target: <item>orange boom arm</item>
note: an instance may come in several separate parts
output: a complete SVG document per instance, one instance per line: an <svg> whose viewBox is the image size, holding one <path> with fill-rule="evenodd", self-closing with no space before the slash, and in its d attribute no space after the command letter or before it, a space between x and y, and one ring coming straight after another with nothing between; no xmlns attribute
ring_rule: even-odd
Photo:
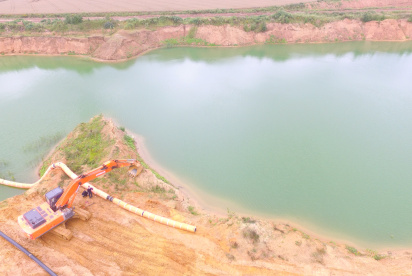
<svg viewBox="0 0 412 276"><path fill-rule="evenodd" d="M67 208L71 208L72 205L78 190L79 186L96 178L114 169L129 166L136 166L136 160L132 159L126 159L128 160L122 159L124 160L111 160L106 162L101 166L84 174L80 175L75 179L69 185L58 201L56 202L55 207L57 209Z"/></svg>

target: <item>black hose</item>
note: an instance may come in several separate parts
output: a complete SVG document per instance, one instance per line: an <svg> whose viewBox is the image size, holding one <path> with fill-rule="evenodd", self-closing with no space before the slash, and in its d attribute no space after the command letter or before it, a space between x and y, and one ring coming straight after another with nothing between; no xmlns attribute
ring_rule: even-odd
<svg viewBox="0 0 412 276"><path fill-rule="evenodd" d="M53 276L58 276L54 272L38 259L34 256L28 251L16 242L1 231L0 232L0 236L1 236L20 250L24 253L34 261L40 266L48 273Z"/></svg>

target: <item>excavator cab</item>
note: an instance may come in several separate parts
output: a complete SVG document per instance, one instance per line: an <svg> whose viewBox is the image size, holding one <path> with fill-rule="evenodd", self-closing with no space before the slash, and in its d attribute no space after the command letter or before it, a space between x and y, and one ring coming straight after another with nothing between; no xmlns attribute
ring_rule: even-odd
<svg viewBox="0 0 412 276"><path fill-rule="evenodd" d="M51 209L55 212L57 209L55 205L59 198L60 198L64 191L62 188L58 187L54 189L45 194L46 201L49 205Z"/></svg>

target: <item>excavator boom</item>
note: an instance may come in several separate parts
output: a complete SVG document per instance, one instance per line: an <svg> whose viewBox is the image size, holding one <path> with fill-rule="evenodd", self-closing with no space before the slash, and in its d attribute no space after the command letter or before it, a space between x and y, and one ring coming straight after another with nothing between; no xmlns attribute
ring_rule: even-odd
<svg viewBox="0 0 412 276"><path fill-rule="evenodd" d="M106 162L101 166L95 169L80 175L70 183L65 191L61 188L56 188L45 194L46 202L24 214L18 217L18 222L20 226L29 238L34 239L44 234L75 215L73 209L71 208L79 187L81 185L107 173L114 169L129 166L129 175L136 176L137 172L138 162L133 159L124 159L122 160L111 160Z"/></svg>

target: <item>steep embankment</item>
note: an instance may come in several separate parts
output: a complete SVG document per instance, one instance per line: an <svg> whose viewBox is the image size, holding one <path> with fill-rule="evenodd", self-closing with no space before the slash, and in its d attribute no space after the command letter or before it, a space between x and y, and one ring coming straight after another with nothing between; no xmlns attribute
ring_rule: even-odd
<svg viewBox="0 0 412 276"><path fill-rule="evenodd" d="M410 274L410 251L379 252L359 251L352 247L315 238L289 225L270 221L238 216L230 211L225 217L199 211L192 202L171 184L167 183L144 163L137 154L134 140L110 121L97 116L88 123L81 124L61 143L43 165L41 172L51 163L62 160L77 173L88 170L107 160L115 158L139 158L146 169L135 179L128 179L124 168L111 172L93 182L96 187L143 209L175 220L197 225L197 234L171 228L143 218L118 207L106 200L96 197L91 199L78 196L73 206L89 210L93 217L87 222L71 219L66 225L73 233L73 240L66 241L49 233L34 241L27 239L19 228L16 218L44 201L43 194L58 185L65 186L71 181L62 171L55 169L49 176L22 195L0 202L0 229L27 249L59 275L239 275L243 274L258 275L292 275L296 274L313 275L367 275ZM0 238L0 275L45 275L44 271L26 256L4 240Z"/></svg>
<svg viewBox="0 0 412 276"><path fill-rule="evenodd" d="M64 36L60 37L48 36L24 36L0 37L0 54L41 54L48 55L69 54L86 55L99 60L110 61L122 60L136 56L148 50L168 45L170 46L187 44L192 45L197 44L183 38L187 36L192 28L196 28L191 32L192 38L198 39L198 45L204 45L213 44L219 46L243 46L268 43L313 43L368 40L375 41L404 41L412 39L412 23L405 20L386 19L380 22L374 21L364 23L358 20L346 20L328 23L320 27L309 24L289 24L271 23L267 24L267 31L261 33L249 32L244 31L242 27L226 25L222 26L201 26L197 27L184 25L173 27L164 27L153 30L144 29L133 31L122 30L110 36L95 35L87 38ZM175 43L171 45L165 40L175 39Z"/></svg>

